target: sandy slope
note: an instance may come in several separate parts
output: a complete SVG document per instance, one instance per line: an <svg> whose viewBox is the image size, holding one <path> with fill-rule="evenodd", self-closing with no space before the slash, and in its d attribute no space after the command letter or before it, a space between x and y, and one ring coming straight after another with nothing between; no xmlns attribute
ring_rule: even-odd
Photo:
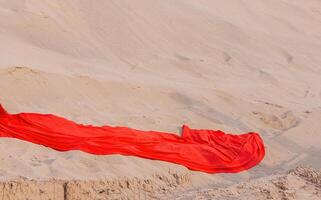
<svg viewBox="0 0 321 200"><path fill-rule="evenodd" d="M228 184L285 171L301 164L308 164L321 169L321 123L321 2L317 0L300 1L282 0L252 0L244 1L228 0L224 1L212 0L171 0L139 1L120 0L114 1L64 0L0 0L0 102L11 112L30 112L53 113L66 117L81 123L123 125L144 129L178 132L181 124L186 123L195 128L210 128L239 133L249 131L260 132L266 143L267 155L262 164L247 172L235 175L211 175L189 171L184 167L164 162L124 156L94 156L78 152L61 153L39 146L11 139L0 139L0 177L5 180L21 176L30 178L86 179L128 177L147 178L155 174L171 177L171 173L188 174L190 184L195 185L224 183Z"/></svg>

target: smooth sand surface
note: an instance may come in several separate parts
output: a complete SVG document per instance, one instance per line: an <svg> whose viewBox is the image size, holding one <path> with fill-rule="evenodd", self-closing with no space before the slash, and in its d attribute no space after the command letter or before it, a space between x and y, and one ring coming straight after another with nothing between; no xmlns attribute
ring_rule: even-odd
<svg viewBox="0 0 321 200"><path fill-rule="evenodd" d="M195 187L212 184L234 184L251 179L282 173L299 165L310 165L317 169L321 167L321 2L317 0L300 1L286 0L250 0L246 1L236 0L175 0L138 0L93 1L87 0L0 0L0 103L12 113L27 112L53 113L81 123L99 125L108 124L148 130L179 132L181 125L185 123L195 128L220 129L227 132L240 133L250 131L260 132L266 144L266 157L260 165L246 172L238 174L219 174L213 175L190 171L184 167L170 163L120 155L95 156L76 151L70 152L58 152L41 146L6 138L0 138L0 180L14 179L21 176L30 179L41 179L86 180L128 178L148 178L155 175L173 177L188 176L188 185Z"/></svg>

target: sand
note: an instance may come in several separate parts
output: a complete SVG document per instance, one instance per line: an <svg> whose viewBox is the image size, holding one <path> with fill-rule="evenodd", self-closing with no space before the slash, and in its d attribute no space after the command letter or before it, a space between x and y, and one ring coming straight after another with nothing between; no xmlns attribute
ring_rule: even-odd
<svg viewBox="0 0 321 200"><path fill-rule="evenodd" d="M237 174L208 174L189 170L184 167L170 163L120 155L95 156L77 151L59 152L44 147L13 139L0 138L0 178L4 185L16 180L32 188L32 184L51 184L42 199L66 199L67 183L74 181L78 184L93 187L96 181L101 182L106 191L114 182L130 180L136 188L144 188L144 180L153 184L153 195L145 198L162 198L160 190L171 194L177 192L181 194L191 191L190 198L197 198L198 187L216 191L222 186L237 187L235 185L257 180L263 184L271 185L274 180L290 177L289 182L296 181L296 175L287 175L287 171L302 165L309 165L317 170L321 168L321 6L321 2L316 0L303 1L277 0L269 1L261 0L237 1L233 0L219 1L215 0L139 1L42 0L0 0L0 103L12 113L27 112L53 113L81 123L99 125L103 124L129 126L133 128L171 132L179 132L182 124L187 123L193 128L221 129L228 132L241 133L249 131L259 132L265 141L267 154L263 162L253 169ZM109 198L133 197L129 191L116 184L113 188L121 194ZM108 198L107 192L101 192L103 196L83 196L74 198ZM251 190L250 186L245 185L243 190L237 191ZM184 181L172 182L181 176ZM280 190L273 188L272 193ZM282 196L271 196L276 199Z"/></svg>
<svg viewBox="0 0 321 200"><path fill-rule="evenodd" d="M321 172L309 167L298 167L284 174L279 174L261 178L226 187L222 187L200 188L196 190L186 191L167 196L168 199L191 199L206 200L235 199L246 200L250 199L261 200L271 199L286 200L301 200L310 199L317 200L321 198ZM165 195L161 197L165 199Z"/></svg>
<svg viewBox="0 0 321 200"><path fill-rule="evenodd" d="M209 199L213 200L226 199L235 199L246 200L251 199L264 200L268 199L291 200L303 200L308 199L317 200L321 198L321 172L309 167L298 167L283 174L277 174L245 182L224 187L216 185L216 186L201 187L187 190L180 186L188 184L189 180L184 177L177 177L173 174L172 179L165 176L155 176L149 179L143 179L91 180L55 180L55 179L43 181L20 179L13 180L0 183L2 190L2 199L13 199L17 200L32 199L38 200L45 199L77 200L98 199L174 199L178 200L187 199L193 199L204 200Z"/></svg>

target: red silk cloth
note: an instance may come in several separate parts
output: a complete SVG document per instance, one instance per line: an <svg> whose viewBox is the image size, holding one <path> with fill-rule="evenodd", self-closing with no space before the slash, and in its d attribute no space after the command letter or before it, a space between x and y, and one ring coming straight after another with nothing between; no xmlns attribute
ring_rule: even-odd
<svg viewBox="0 0 321 200"><path fill-rule="evenodd" d="M134 156L171 162L186 166L190 169L211 173L217 173L222 172L229 173L233 173L248 169L256 165L263 159L265 152L263 141L258 134L253 132L239 135L227 134L221 131L211 130L201 130L191 129L184 124L181 136L169 133L153 131L142 131L124 127L98 126L76 124L75 122L50 114L23 113L15 114L9 114L0 106L0 137L6 137L15 138L46 146L60 151L79 150L89 153L99 155L118 154Z"/></svg>

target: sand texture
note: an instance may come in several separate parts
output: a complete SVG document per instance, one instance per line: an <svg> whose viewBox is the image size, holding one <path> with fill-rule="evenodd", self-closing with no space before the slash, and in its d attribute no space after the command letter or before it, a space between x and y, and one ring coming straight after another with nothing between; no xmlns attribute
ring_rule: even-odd
<svg viewBox="0 0 321 200"><path fill-rule="evenodd" d="M260 132L266 146L266 156L263 162L253 169L237 174L208 174L189 170L182 166L166 162L119 155L96 156L77 151L58 152L39 145L7 138L0 138L0 199L26 199L27 194L34 194L33 199L106 199L129 198L216 199L251 199L255 198L288 199L320 199L319 183L314 183L297 173L287 173L299 166L311 166L317 172L321 166L321 0L298 1L288 0L223 0L107 0L103 1L77 0L0 0L0 102L10 113L27 112L52 113L84 124L126 126L139 129L172 132L179 132L182 124L187 124L192 128L220 129L227 132L240 133L251 131Z"/></svg>

